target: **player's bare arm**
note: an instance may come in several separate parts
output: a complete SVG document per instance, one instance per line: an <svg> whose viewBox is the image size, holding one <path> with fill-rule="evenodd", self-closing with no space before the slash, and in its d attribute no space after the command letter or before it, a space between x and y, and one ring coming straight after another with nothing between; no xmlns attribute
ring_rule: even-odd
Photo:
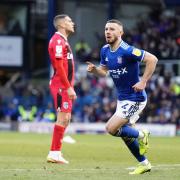
<svg viewBox="0 0 180 180"><path fill-rule="evenodd" d="M144 60L142 61L146 64L145 66L145 70L143 75L140 81L140 82L137 83L133 86L134 90L138 92L139 91L141 91L145 89L147 81L150 79L155 69L158 59L152 54L148 52L145 52Z"/></svg>
<svg viewBox="0 0 180 180"><path fill-rule="evenodd" d="M94 74L96 76L101 77L105 77L107 75L108 71L108 69L104 66L97 66L99 67L96 66L92 63L88 61L86 63L88 64L87 69L88 72Z"/></svg>

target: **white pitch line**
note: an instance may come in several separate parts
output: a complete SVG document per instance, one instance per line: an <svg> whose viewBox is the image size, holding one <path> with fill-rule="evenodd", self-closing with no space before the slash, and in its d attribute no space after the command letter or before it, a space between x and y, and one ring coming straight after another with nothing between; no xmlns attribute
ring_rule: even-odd
<svg viewBox="0 0 180 180"><path fill-rule="evenodd" d="M46 169L22 169L18 168L16 169L0 169L0 171L41 171Z"/></svg>
<svg viewBox="0 0 180 180"><path fill-rule="evenodd" d="M79 168L80 169L76 168L78 169L63 169L62 171L66 172L71 171L75 171L80 172L81 171L82 172L87 171L91 171L106 170L117 171L120 169L111 169L107 168L109 169L104 168L100 168L96 169L96 168L83 169ZM53 171L55 169L0 169L0 171L47 171L45 170L49 171Z"/></svg>
<svg viewBox="0 0 180 180"><path fill-rule="evenodd" d="M86 172L87 174L87 171L98 171L101 170L99 171L103 170L102 171L106 170L110 170L112 174L112 170L114 173L114 171L118 171L119 169L120 168L113 169L107 168L103 168L99 167L101 168L91 168L87 169L79 168L75 169L77 168L71 169L63 169L64 172L72 171L77 172ZM151 167L154 169L174 169L178 167L180 168L180 164L157 164ZM38 168L40 169L26 169L16 168L14 169L0 169L0 171L53 171L53 169L47 169L41 168L43 169ZM128 170L133 170L137 167L127 167L129 168L124 168ZM121 167L122 169L122 166Z"/></svg>

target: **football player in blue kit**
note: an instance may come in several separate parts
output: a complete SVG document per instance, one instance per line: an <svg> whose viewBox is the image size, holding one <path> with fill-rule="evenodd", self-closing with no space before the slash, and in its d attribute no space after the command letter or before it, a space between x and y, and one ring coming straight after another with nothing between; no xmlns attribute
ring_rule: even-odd
<svg viewBox="0 0 180 180"><path fill-rule="evenodd" d="M145 155L149 146L148 139L150 133L146 130L138 130L134 128L134 124L138 119L140 114L145 107L147 102L147 98L146 94L145 89L147 82L151 77L155 69L158 60L154 55L146 51L139 49L128 44L122 40L123 30L123 26L121 22L115 19L111 19L113 20L108 20L105 26L105 36L107 44L102 47L100 54L101 58L100 64L97 68L92 62L87 62L87 71L99 77L105 77L109 73L116 87L118 96L116 112L114 114L108 121L106 125L106 129L108 133L112 135L117 137L121 137L131 152L138 161L139 163L137 168L133 171L128 174L142 174L151 171L151 165ZM145 69L143 74L141 78L139 78L139 65L141 61L145 63Z"/></svg>

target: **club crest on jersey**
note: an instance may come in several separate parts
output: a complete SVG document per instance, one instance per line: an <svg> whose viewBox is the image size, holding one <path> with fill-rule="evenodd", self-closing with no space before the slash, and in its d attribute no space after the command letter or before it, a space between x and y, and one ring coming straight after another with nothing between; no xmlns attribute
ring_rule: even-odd
<svg viewBox="0 0 180 180"><path fill-rule="evenodd" d="M132 52L133 55L134 53L134 55L139 57L140 55L141 57L141 51L139 49L135 48L134 48Z"/></svg>
<svg viewBox="0 0 180 180"><path fill-rule="evenodd" d="M120 64L122 64L122 57L119 56L117 59L117 63Z"/></svg>
<svg viewBox="0 0 180 180"><path fill-rule="evenodd" d="M105 61L108 62L108 58L106 56Z"/></svg>
<svg viewBox="0 0 180 180"><path fill-rule="evenodd" d="M63 108L66 109L68 109L69 105L68 102L64 102L63 104Z"/></svg>

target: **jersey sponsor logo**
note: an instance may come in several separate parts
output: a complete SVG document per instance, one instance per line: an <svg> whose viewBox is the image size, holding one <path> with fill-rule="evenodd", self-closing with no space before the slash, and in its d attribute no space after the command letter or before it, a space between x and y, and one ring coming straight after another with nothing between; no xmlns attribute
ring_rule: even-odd
<svg viewBox="0 0 180 180"><path fill-rule="evenodd" d="M128 73L127 69L126 68L125 66L124 68L112 70L109 70L109 72L113 78L119 78L120 75L123 75Z"/></svg>
<svg viewBox="0 0 180 180"><path fill-rule="evenodd" d="M57 57L61 57L62 55L62 46L61 45L57 45L56 48L56 55Z"/></svg>
<svg viewBox="0 0 180 180"><path fill-rule="evenodd" d="M63 107L64 109L68 109L69 105L68 102L63 102Z"/></svg>
<svg viewBox="0 0 180 180"><path fill-rule="evenodd" d="M118 74L119 75L128 73L128 70L127 72L126 67L124 67L124 68L112 70L109 70L110 73Z"/></svg>
<svg viewBox="0 0 180 180"><path fill-rule="evenodd" d="M141 51L139 49L135 48L134 48L132 52L133 55L134 53L134 55L139 57L140 55L141 57Z"/></svg>

